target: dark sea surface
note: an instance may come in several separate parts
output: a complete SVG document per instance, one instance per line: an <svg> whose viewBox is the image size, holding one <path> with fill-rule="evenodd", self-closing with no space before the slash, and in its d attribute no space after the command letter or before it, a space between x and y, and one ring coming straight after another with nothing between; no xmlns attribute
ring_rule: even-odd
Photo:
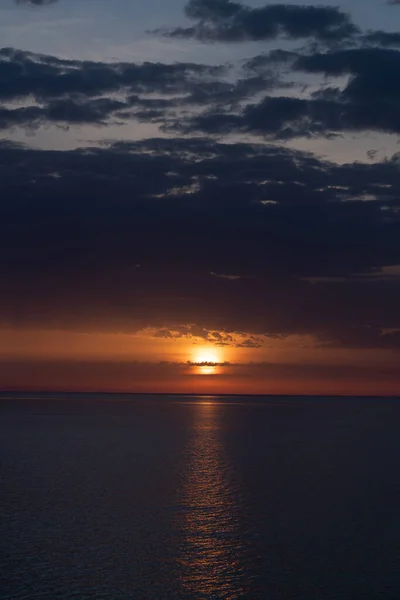
<svg viewBox="0 0 400 600"><path fill-rule="evenodd" d="M400 399L273 397L71 396L37 396L0 398L1 502L0 560L1 600L155 600L184 599L353 600L400 599Z"/></svg>

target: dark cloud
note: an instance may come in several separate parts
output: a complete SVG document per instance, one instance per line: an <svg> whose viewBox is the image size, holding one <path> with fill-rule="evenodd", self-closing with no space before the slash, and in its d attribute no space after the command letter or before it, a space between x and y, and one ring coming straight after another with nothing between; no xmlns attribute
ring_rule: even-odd
<svg viewBox="0 0 400 600"><path fill-rule="evenodd" d="M0 49L0 99L8 101L32 96L35 100L40 101L68 96L93 97L106 93L113 93L126 90L131 93L148 93L155 92L172 94L187 92L190 86L222 74L224 70L220 67L189 63L164 64L160 63L106 63L85 61L63 60L55 57L35 54L10 48Z"/></svg>
<svg viewBox="0 0 400 600"><path fill-rule="evenodd" d="M90 148L66 152L36 151L10 144L0 146L0 323L9 326L40 326L86 330L136 331L153 326L162 337L199 336L220 345L230 344L241 334L247 347L257 346L260 336L314 335L321 344L346 347L399 348L400 279L377 276L386 267L400 264L400 189L397 157L383 163L335 165L305 153L283 148L242 144L217 144L206 140L156 139L133 143L118 143L106 149Z"/></svg>
<svg viewBox="0 0 400 600"><path fill-rule="evenodd" d="M392 73L393 69L397 69L400 61L400 51L393 49L369 48L342 50L330 52L299 56L295 66L299 70L311 72L323 73L327 75L336 75L351 74L357 76L366 75L369 71L373 77L383 71L383 76L387 76Z"/></svg>
<svg viewBox="0 0 400 600"><path fill-rule="evenodd" d="M206 86L223 73L223 68L189 63L179 63L171 65L156 63L106 63L64 60L9 48L0 50L0 102L7 103L7 107L0 107L0 129L6 129L16 125L35 126L46 123L87 124L105 125L109 119L118 120L117 112L124 117L151 120L156 106L160 118L177 103L174 95L187 96L187 103L195 103L201 81ZM165 99L143 98L141 94L165 94ZM210 89L210 96L221 94L217 79L214 83L215 90ZM13 108L9 103L24 100L25 106ZM245 94L245 90L238 90L236 96ZM233 97L235 93L233 83L230 87Z"/></svg>
<svg viewBox="0 0 400 600"><path fill-rule="evenodd" d="M236 345L236 347L241 348L260 348L264 346L264 345L263 341L255 336L251 336L251 337L247 339L243 342Z"/></svg>
<svg viewBox="0 0 400 600"><path fill-rule="evenodd" d="M106 125L109 118L115 111L125 106L125 104L111 99L103 98L84 102L80 102L69 99L51 101L44 107L33 107L9 109L4 109L0 108L0 129L9 129L15 126L37 126L48 123L87 124Z"/></svg>
<svg viewBox="0 0 400 600"><path fill-rule="evenodd" d="M400 51L393 48L363 47L310 53L277 50L248 60L238 78L232 79L226 67L202 65L193 63L164 64L160 63L101 63L65 60L11 49L0 50L0 115L0 129L6 130L16 126L36 127L50 123L57 125L107 125L132 119L156 123L166 132L194 133L224 135L245 132L277 139L317 136L334 136L347 131L377 131L396 133L400 131L399 103L400 86L395 74L400 66ZM323 85L309 96L296 94L296 87L290 80L290 72L303 72L312 77L329 77L331 85ZM343 87L334 84L337 77L348 77L348 83ZM277 93L288 88L292 90L289 96ZM261 98L267 92L273 95Z"/></svg>
<svg viewBox="0 0 400 600"><path fill-rule="evenodd" d="M400 118L396 107L379 99L366 103L360 102L345 103L340 101L340 94L338 90L327 90L320 98L306 99L290 97L267 97L258 104L250 105L245 108L241 114L230 114L210 111L189 120L185 123L173 126L184 133L195 132L213 135L228 135L237 132L252 133L279 140L288 140L299 137L308 138L318 136L332 137L346 131L359 132L370 130L392 133L400 133ZM329 97L333 92L334 98Z"/></svg>
<svg viewBox="0 0 400 600"><path fill-rule="evenodd" d="M400 33L396 32L370 31L362 36L361 39L363 43L370 44L377 46L389 47L391 46L396 47L400 46Z"/></svg>
<svg viewBox="0 0 400 600"><path fill-rule="evenodd" d="M281 37L293 39L306 38L314 38L325 42L345 39L355 34L359 31L351 22L347 14L334 7L324 6L301 6L289 4L268 4L262 7L252 8L245 5L227 0L189 0L185 8L186 16L197 21L196 25L189 27L179 27L163 33L168 37L193 38L203 41L236 42L251 40L269 40Z"/></svg>
<svg viewBox="0 0 400 600"><path fill-rule="evenodd" d="M59 0L15 0L16 4L21 4L33 6L44 6L56 3Z"/></svg>
<svg viewBox="0 0 400 600"><path fill-rule="evenodd" d="M179 125L180 129L187 132L194 131L210 134L228 134L238 131L249 132L277 139L289 139L297 137L332 136L346 132L378 131L398 134L400 130L400 82L394 74L400 69L400 50L381 48L357 48L310 54L298 54L291 52L274 52L253 58L244 65L247 70L257 70L261 75L264 69L269 69L272 63L288 65L295 71L304 72L311 75L321 75L332 78L332 86L322 86L309 97L299 96L268 96L257 103L249 103L239 111L207 110ZM335 86L336 77L348 77L347 83L343 87Z"/></svg>
<svg viewBox="0 0 400 600"><path fill-rule="evenodd" d="M165 64L159 63L108 63L64 60L54 57L35 54L4 47L0 52L0 128L5 129L15 125L36 126L47 122L65 124L107 124L108 120L116 121L132 119L167 123L169 116L176 115L176 109L191 108L206 105L233 110L243 100L260 92L290 85L281 81L278 74L264 71L262 76L253 74L235 81L224 81L223 77L228 71L226 67L186 63ZM25 106L20 106L22 100Z"/></svg>

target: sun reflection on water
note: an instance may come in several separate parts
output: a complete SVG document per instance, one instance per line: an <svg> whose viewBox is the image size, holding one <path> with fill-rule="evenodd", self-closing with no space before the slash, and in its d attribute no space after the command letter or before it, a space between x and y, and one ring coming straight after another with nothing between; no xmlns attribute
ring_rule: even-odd
<svg viewBox="0 0 400 600"><path fill-rule="evenodd" d="M196 369L196 374L203 375L218 375L221 373L221 369L219 366L209 365L198 365L194 368Z"/></svg>
<svg viewBox="0 0 400 600"><path fill-rule="evenodd" d="M183 539L180 557L180 574L184 597L204 599L228 599L233 600L243 597L244 590L243 585L244 570L242 562L242 545L238 531L238 525L240 518L240 493L233 480L231 469L221 436L220 412L221 408L211 400L206 398L194 407L195 419L187 451L182 495L181 528Z"/></svg>

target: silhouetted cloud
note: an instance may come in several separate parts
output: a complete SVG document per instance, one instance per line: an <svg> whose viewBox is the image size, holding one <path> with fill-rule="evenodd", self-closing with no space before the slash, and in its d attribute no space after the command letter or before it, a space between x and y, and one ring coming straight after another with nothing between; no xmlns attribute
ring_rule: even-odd
<svg viewBox="0 0 400 600"><path fill-rule="evenodd" d="M114 122L132 119L167 123L170 111L174 115L177 108L208 105L233 109L238 106L239 102L260 92L291 85L280 80L279 75L272 72L258 76L253 73L249 77L228 81L220 79L229 72L227 67L185 63L166 64L158 63L108 63L59 59L55 57L35 54L10 48L5 48L0 51L0 102L7 103L7 107L0 106L0 129L6 129L16 125L27 126L38 126L47 122L65 124L91 124L106 125L110 118ZM11 105L24 99L24 107ZM148 95L157 94L158 98Z"/></svg>
<svg viewBox="0 0 400 600"><path fill-rule="evenodd" d="M163 337L190 335L221 345L234 343L238 335L244 336L241 346L256 347L261 336L313 335L321 344L345 347L400 348L400 277L378 277L390 265L400 265L400 189L397 157L383 163L335 165L308 154L274 146L214 143L208 140L152 139L141 142L115 144L108 149L90 148L67 152L37 151L4 142L0 148L0 271L0 320L3 325L51 327L86 330L139 331L152 326ZM234 277L218 277L210 273L234 273Z"/></svg>
<svg viewBox="0 0 400 600"><path fill-rule="evenodd" d="M361 41L367 44L371 44L377 46L389 47L391 46L396 47L400 46L400 33L396 32L371 31L361 36Z"/></svg>
<svg viewBox="0 0 400 600"><path fill-rule="evenodd" d="M24 97L31 95L38 101L70 95L93 97L100 94L125 90L135 93L159 92L168 93L181 93L187 91L189 86L198 84L204 79L216 77L225 71L222 67L188 63L163 64L146 62L141 64L114 62L109 63L60 59L52 56L41 55L11 48L2 48L0 52L0 76L1 86L0 99L7 100Z"/></svg>
<svg viewBox="0 0 400 600"><path fill-rule="evenodd" d="M241 111L231 111L207 110L178 125L181 130L187 132L194 131L209 134L227 134L239 131L252 133L283 140L299 137L322 136L333 136L346 131L379 131L396 134L400 132L400 120L398 107L400 100L400 83L394 75L400 67L400 53L397 49L379 48L357 48L310 54L303 54L291 52L274 52L256 57L246 63L246 68L260 72L274 64L287 64L292 70L332 77L349 76L347 84L343 87L333 85L316 90L310 97L290 96L266 96L260 102L248 103Z"/></svg>
<svg viewBox="0 0 400 600"><path fill-rule="evenodd" d="M320 52L299 52L277 50L254 57L244 64L244 70L235 80L227 67L185 63L166 64L158 63L112 63L65 60L7 48L0 52L0 129L6 130L16 126L35 127L49 123L57 125L105 125L133 120L157 123L164 131L185 134L227 135L245 132L273 139L287 140L295 137L334 136L347 131L379 131L396 134L400 132L400 119L397 104L400 100L400 86L394 74L400 69L400 51L394 48L364 46ZM303 72L310 76L331 77L331 85L318 87L311 95L296 94L296 87L290 80L290 73ZM335 78L349 76L347 84L335 85ZM291 95L282 94L288 88Z"/></svg>
<svg viewBox="0 0 400 600"><path fill-rule="evenodd" d="M18 4L22 4L34 6L44 6L56 3L59 0L16 0L14 1Z"/></svg>
<svg viewBox="0 0 400 600"><path fill-rule="evenodd" d="M0 49L0 101L10 103L24 99L26 106L14 108L8 104L6 108L0 106L0 128L4 129L19 124L36 125L47 121L78 124L89 123L103 124L118 111L120 118L143 118L148 113L149 121L156 109L158 115L180 103L196 104L202 101L201 93L215 103L226 102L229 95L232 103L253 92L256 82L250 80L248 87L240 83L225 84L219 80L225 71L223 67L186 63L165 64L159 63L108 63L59 59L55 57L41 55L9 48ZM165 98L157 99L144 96L152 93L165 95ZM262 77L257 86L268 87L267 77ZM120 101L115 98L116 94L120 94Z"/></svg>
<svg viewBox="0 0 400 600"><path fill-rule="evenodd" d="M189 27L179 27L163 32L167 37L194 38L202 41L237 42L252 40L267 40L282 37L291 39L310 38L326 41L332 41L344 39L357 33L358 29L351 22L349 16L335 7L323 6L301 6L289 4L268 4L262 7L251 8L246 5L228 0L189 0L185 8L186 16L197 21L196 25Z"/></svg>

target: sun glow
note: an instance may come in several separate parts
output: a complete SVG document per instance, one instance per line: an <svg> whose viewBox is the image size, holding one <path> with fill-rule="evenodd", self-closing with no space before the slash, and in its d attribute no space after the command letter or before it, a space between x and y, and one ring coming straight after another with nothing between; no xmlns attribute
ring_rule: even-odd
<svg viewBox="0 0 400 600"><path fill-rule="evenodd" d="M212 375L219 374L220 369L216 366L202 365L196 366L197 370L197 374L204 375Z"/></svg>
<svg viewBox="0 0 400 600"><path fill-rule="evenodd" d="M217 350L210 348L212 349L207 348L203 348L198 350L194 352L193 358L193 362L198 364L202 363L206 363L217 364L223 362Z"/></svg>

